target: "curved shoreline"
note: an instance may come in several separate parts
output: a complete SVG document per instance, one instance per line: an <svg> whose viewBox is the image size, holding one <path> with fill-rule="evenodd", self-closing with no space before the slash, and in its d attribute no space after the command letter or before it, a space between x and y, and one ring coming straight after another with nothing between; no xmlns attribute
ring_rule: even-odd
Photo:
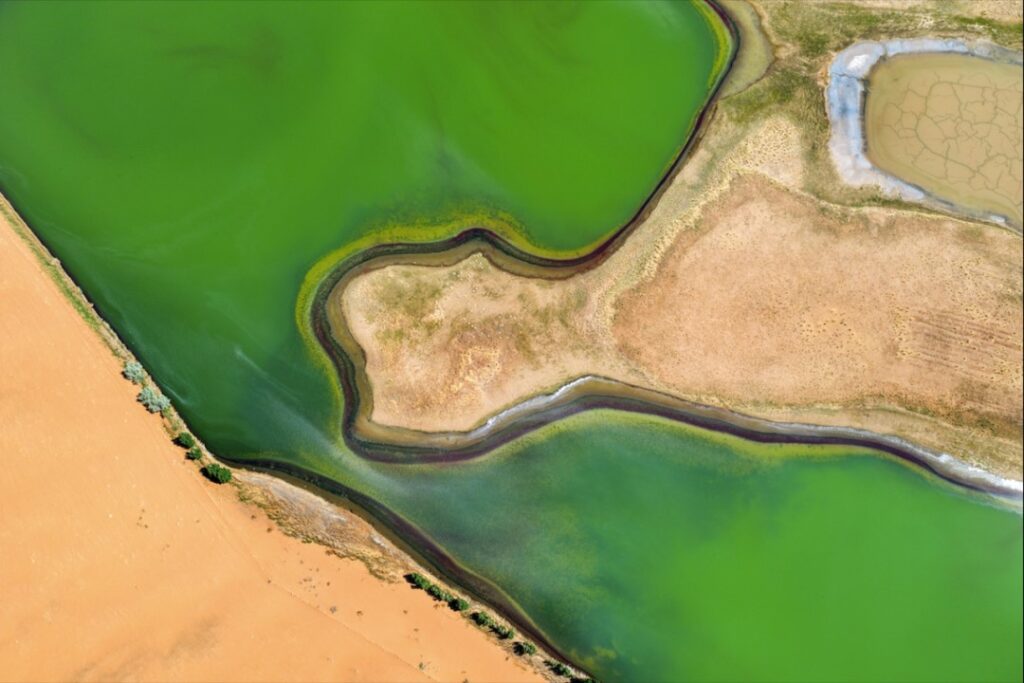
<svg viewBox="0 0 1024 683"><path fill-rule="evenodd" d="M422 264L424 259L450 260L457 251L487 250L487 256L513 272L528 272L557 280L600 265L648 215L706 131L704 125L697 128L673 165L632 220L586 256L562 260L547 258L521 250L487 227L473 227L449 238L429 243L376 245L334 264L316 286L300 319L307 322L337 371L343 399L342 436L347 446L362 458L401 465L476 459L503 443L569 415L589 409L608 408L651 414L765 443L835 444L867 447L899 459L966 490L990 495L1019 509L1022 484L973 467L950 456L920 448L902 439L851 429L773 423L667 397L666 405L659 405L659 396L622 397L617 385L595 378L582 378L495 415L482 428L460 443L461 453L443 441L464 439L466 434L440 435L438 441L426 446L424 433L407 433L409 444L365 436L372 399L362 368L363 354L358 344L344 345L332 335L328 305L331 292L348 277L381 266L386 262L413 259ZM361 505L440 572L496 608L539 643L570 661L516 604L491 583L458 564L429 536L373 499L328 478L288 463L268 463L268 467L294 475L321 489L335 491ZM702 125L714 110L713 99L698 119Z"/></svg>
<svg viewBox="0 0 1024 683"><path fill-rule="evenodd" d="M414 464L431 461L426 459L411 460L393 455L401 450L407 454L410 450L359 439L354 428L370 395L359 392L360 374L348 352L334 338L326 310L330 295L337 285L363 267L372 267L382 258L445 253L463 245L488 244L514 269L543 269L546 277L561 278L595 267L608 258L649 215L682 168L701 138L740 49L740 34L731 17L716 0L704 0L711 11L718 16L731 40L731 51L705 105L695 119L689 136L651 193L627 222L587 253L564 259L545 257L519 248L496 232L484 227L472 227L442 240L422 243L388 243L375 245L353 253L326 268L326 273L314 284L306 302L300 292L299 322L308 322L319 349L329 357L341 394L342 417L341 432L346 445L359 457L378 462ZM427 534L377 500L347 485L298 465L276 460L257 461L227 458L228 462L240 467L286 475L322 491L341 496L363 510L397 538L407 551L437 570L440 574L492 606L518 628L548 651L580 668L575 659L564 652L496 585L462 566ZM532 431L558 418L534 421L528 431ZM412 452L438 454L436 449L413 447ZM496 443L468 457L476 457L500 444ZM358 345L354 345L355 355L361 355Z"/></svg>
<svg viewBox="0 0 1024 683"><path fill-rule="evenodd" d="M858 42L838 53L829 66L829 77L825 95L827 112L830 125L829 150L835 169L844 182L853 186L878 185L886 193L907 201L926 205L957 215L998 224L1019 234L1022 230L1006 216L969 209L937 196L920 186L900 178L878 167L868 158L865 125L866 82L874 68L883 60L900 55L917 54L955 54L978 57L989 61L1022 65L1022 54L991 43L953 39L922 39L896 39L883 42L869 41Z"/></svg>
<svg viewBox="0 0 1024 683"><path fill-rule="evenodd" d="M351 500L358 506L366 510L369 517L381 522L382 526L393 529L400 538L409 540L410 547L418 547L417 553L422 554L430 565L440 568L444 576L455 577L459 585L468 586L472 592L485 596L486 602L496 606L504 614L510 615L519 628L530 635L547 649L557 654L567 661L573 661L558 650L539 630L532 626L529 618L495 586L458 565L443 549L417 528L379 502L357 491L326 477L294 465L275 461L261 464L251 460L235 460L220 458L246 468L283 473L297 477L322 491L335 492ZM383 245L381 253L362 253L353 258L352 268L362 264L367 265L377 256L401 254L403 245ZM641 214L647 209L657 203L658 193L676 171L672 171L660 184L654 194L641 208L634 221L642 222ZM581 269L593 267L602 256L598 254L596 258L582 257L574 260ZM452 238L454 242L470 234L462 243L468 243L488 232L471 230ZM765 441L788 442L799 442L782 436L777 439L765 439ZM533 263L534 259L524 252L521 258L526 263ZM691 136L691 140L699 138L701 131L698 126ZM492 245L500 248L501 238L491 232L496 242ZM704 114L713 106L710 100L708 106L697 121L702 121ZM582 406L576 412L603 406ZM645 407L635 411L657 414ZM600 249L606 249L609 243L601 244ZM619 231L624 233L632 223ZM539 260L535 265L544 266ZM702 409L699 405L694 404L696 409ZM932 453L931 457L942 458ZM560 263L566 266L568 261ZM631 408L619 408L626 411ZM765 421L769 425L777 424ZM606 252L611 253L614 247ZM512 258L520 258L518 254ZM787 426L780 423L781 428ZM346 410L349 404L346 400ZM389 252L388 247L394 248ZM930 469L929 465L922 466ZM403 253L417 253L412 251Z"/></svg>

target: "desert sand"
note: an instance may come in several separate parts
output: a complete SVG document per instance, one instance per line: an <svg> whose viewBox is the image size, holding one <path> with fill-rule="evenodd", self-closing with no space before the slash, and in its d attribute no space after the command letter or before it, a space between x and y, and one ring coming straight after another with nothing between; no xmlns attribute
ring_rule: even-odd
<svg viewBox="0 0 1024 683"><path fill-rule="evenodd" d="M354 555L373 562L340 557L320 545L284 535L259 507L241 502L237 486L210 484L170 441L160 421L135 403L136 388L120 376L120 361L76 311L13 225L7 205L0 224L0 443L5 463L0 473L0 678L7 680L399 681L442 680L543 680L464 619L400 581L383 581L372 572L398 574L411 562L353 513L331 506L325 516L334 527L344 527ZM241 488L252 497L295 503L307 510L320 504L316 496L260 475L237 473Z"/></svg>

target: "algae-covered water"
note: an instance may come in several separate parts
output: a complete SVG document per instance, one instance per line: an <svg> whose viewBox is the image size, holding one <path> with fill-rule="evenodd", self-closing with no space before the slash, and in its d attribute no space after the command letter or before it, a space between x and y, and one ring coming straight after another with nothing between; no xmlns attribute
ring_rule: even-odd
<svg viewBox="0 0 1024 683"><path fill-rule="evenodd" d="M603 680L642 681L939 681L1020 680L1022 667L1022 517L982 503L894 461L850 448L759 445L654 418L601 411L570 418L520 442L506 446L484 461L437 467L379 466L361 477L378 497L407 518L424 521L430 534L466 567L502 586L549 635Z"/></svg>
<svg viewBox="0 0 1024 683"><path fill-rule="evenodd" d="M166 388L210 445L230 456L273 450L284 458L322 436L335 441L337 408L327 375L313 363L295 322L296 299L305 273L328 253L398 224L458 220L453 229L482 221L513 225L506 233L524 247L560 253L582 251L619 227L636 212L685 142L729 53L721 22L704 5L655 3L159 3L8 3L0 6L0 187ZM413 227L388 237L413 240L436 236Z"/></svg>
<svg viewBox="0 0 1024 683"><path fill-rule="evenodd" d="M638 209L687 139L731 52L723 24L698 3L111 3L0 4L0 187L169 393L194 429L217 452L236 460L271 458L329 475L395 509L465 567L501 587L557 645L606 681L845 676L934 678L1019 677L1020 650L1006 644L1020 637L1021 519L875 456L771 459L775 449L720 440L633 416L577 418L474 463L448 466L372 466L347 452L340 439L338 398L323 360L306 345L295 308L306 276L327 254L384 240L432 239L482 221L526 249L551 254L581 254L626 222ZM790 456L816 454L813 449L791 448Z"/></svg>

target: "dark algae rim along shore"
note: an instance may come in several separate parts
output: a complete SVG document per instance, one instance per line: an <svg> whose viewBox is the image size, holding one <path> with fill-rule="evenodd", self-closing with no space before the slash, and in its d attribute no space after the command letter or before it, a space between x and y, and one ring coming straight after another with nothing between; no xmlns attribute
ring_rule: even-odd
<svg viewBox="0 0 1024 683"><path fill-rule="evenodd" d="M589 253L566 259L555 259L521 250L489 228L472 227L446 239L422 243L390 243L371 246L337 263L317 285L309 309L309 323L317 340L330 358L342 390L342 434L347 446L359 456L376 462L419 464L465 460L483 455L498 446L570 414L601 406L656 414L657 404L641 402L643 408L637 411L633 400L612 401L602 406L604 397L594 395L560 408L527 415L492 436L470 446L442 449L411 445L385 444L361 439L353 428L364 402L356 385L360 369L333 337L325 309L335 286L349 275L383 257L436 254L464 245L487 245L513 260L536 267L562 271L560 278L595 267L613 253L650 214L699 141L714 110L721 88L732 68L740 48L740 35L730 15L714 0L705 0L727 28L732 50L688 138L662 178L631 219ZM546 650L581 669L568 654L561 650L510 598L493 583L463 567L431 537L375 499L344 484L293 463L270 459L260 461L227 459L231 463L246 469L283 474L294 480L350 500L393 533L405 548L452 582L487 603Z"/></svg>
<svg viewBox="0 0 1024 683"><path fill-rule="evenodd" d="M577 391L567 392L567 398L544 401L505 420L502 414L492 417L494 423L470 432L427 433L409 429L373 426L374 435L360 435L360 423L366 424L372 404L362 351L345 329L333 329L327 310L333 291L356 275L382 266L382 260L414 265L420 259L462 249L460 256L479 251L511 272L528 270L529 276L561 280L595 267L617 250L637 227L647 219L699 143L740 48L740 35L731 17L715 0L706 0L728 29L733 49L686 143L653 191L632 218L589 253L568 259L551 258L522 250L487 227L471 227L451 237L430 242L387 243L371 246L341 261L316 285L307 318L317 341L330 358L342 392L342 434L347 446L364 459L391 464L421 464L464 461L478 458L515 439L568 416L588 410L605 408L662 417L756 442L864 447L885 453L965 489L1015 501L1022 499L1020 491L999 481L972 476L970 470L943 460L941 455L896 437L851 428L779 423L681 399L662 393L598 377L584 378ZM344 347L336 335L347 339Z"/></svg>

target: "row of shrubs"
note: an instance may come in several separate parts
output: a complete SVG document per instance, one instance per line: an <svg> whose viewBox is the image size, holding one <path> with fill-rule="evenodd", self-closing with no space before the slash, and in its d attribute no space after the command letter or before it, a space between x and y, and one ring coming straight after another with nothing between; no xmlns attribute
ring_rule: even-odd
<svg viewBox="0 0 1024 683"><path fill-rule="evenodd" d="M500 639L505 640L511 639L516 633L510 628L497 623L492 619L490 615L484 612L476 611L470 616L471 620L479 626L489 629L497 635Z"/></svg>
<svg viewBox="0 0 1024 683"><path fill-rule="evenodd" d="M203 457L203 454L196 441L193 435L187 431L183 431L174 438L174 443L186 449L186 456L189 460L196 461L201 467L201 473L208 479L216 483L221 484L230 482L232 478L231 470L217 463L206 463Z"/></svg>
<svg viewBox="0 0 1024 683"><path fill-rule="evenodd" d="M170 400L156 387L147 383L146 374L142 365L136 361L127 361L122 372L123 376L134 384L142 386L136 399L151 413L162 413L172 406Z"/></svg>
<svg viewBox="0 0 1024 683"><path fill-rule="evenodd" d="M546 659L545 663L552 672L557 675L569 678L570 683L596 683L595 679L588 677L577 677L572 670L562 662Z"/></svg>
<svg viewBox="0 0 1024 683"><path fill-rule="evenodd" d="M463 613L469 608L469 603L464 599L453 594L434 583L418 572L413 572L405 575L405 579L415 588L422 590L436 600L445 603L454 611ZM497 623L487 612L475 611L468 616L477 626L490 630L503 640L509 640L515 636L515 631L511 628ZM576 677L571 669L563 663L545 659L545 663L551 671L557 675L570 678L570 683L595 683L593 679ZM537 647L531 642L523 640L515 642L513 650L517 656L531 656L537 653Z"/></svg>
<svg viewBox="0 0 1024 683"><path fill-rule="evenodd" d="M415 588L423 590L437 601L444 602L454 611L463 612L468 609L469 605L468 601L447 591L430 581L421 574L415 572L405 575L406 580Z"/></svg>
<svg viewBox="0 0 1024 683"><path fill-rule="evenodd" d="M171 405L171 401L158 390L154 385L147 384L145 371L142 365L136 361L127 361L122 372L123 376L134 384L143 386L136 399L150 412L163 414ZM183 431L173 439L176 444L186 449L186 457L200 465L202 474L208 479L219 484L229 483L232 478L231 470L217 463L205 463L202 451L191 433Z"/></svg>
<svg viewBox="0 0 1024 683"><path fill-rule="evenodd" d="M455 595L434 583L418 572L406 574L406 579L413 587L424 591L436 600L446 603L452 611L465 612L469 607L469 603L463 598ZM498 635L502 640L509 639L514 636L514 631L510 628L497 624L487 613L476 611L470 615L470 619L479 626L488 628Z"/></svg>

